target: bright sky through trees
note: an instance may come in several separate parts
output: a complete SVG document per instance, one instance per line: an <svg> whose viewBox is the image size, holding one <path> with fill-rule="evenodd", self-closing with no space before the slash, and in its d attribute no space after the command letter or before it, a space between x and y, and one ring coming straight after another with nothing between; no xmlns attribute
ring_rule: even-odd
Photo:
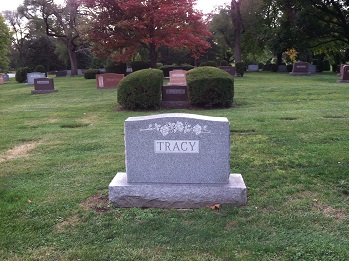
<svg viewBox="0 0 349 261"><path fill-rule="evenodd" d="M230 0L217 0L213 1L207 0L198 0L197 3L197 9L201 10L205 13L207 13L213 10L217 6L223 5L225 3L230 3ZM17 7L23 3L23 0L12 0L10 1L6 1L6 3L0 5L0 11L10 10L14 10L18 8ZM65 1L63 0L54 0L55 3L62 3Z"/></svg>

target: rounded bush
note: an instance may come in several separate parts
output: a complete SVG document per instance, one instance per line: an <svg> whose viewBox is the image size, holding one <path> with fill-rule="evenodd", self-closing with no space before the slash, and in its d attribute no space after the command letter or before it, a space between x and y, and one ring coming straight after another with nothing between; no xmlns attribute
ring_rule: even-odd
<svg viewBox="0 0 349 261"><path fill-rule="evenodd" d="M243 77L245 71L245 67L246 67L245 63L241 61L238 62L237 61L235 65L236 69L236 73L242 77Z"/></svg>
<svg viewBox="0 0 349 261"><path fill-rule="evenodd" d="M224 60L223 60L220 62L220 66L229 66L229 65L228 61Z"/></svg>
<svg viewBox="0 0 349 261"><path fill-rule="evenodd" d="M202 62L200 65L200 67L205 66L217 67L217 65L218 67L217 62L213 61L209 61L205 62Z"/></svg>
<svg viewBox="0 0 349 261"><path fill-rule="evenodd" d="M25 83L27 79L27 74L29 71L28 67L21 67L17 69L16 73L15 78L18 83Z"/></svg>
<svg viewBox="0 0 349 261"><path fill-rule="evenodd" d="M96 79L96 74L99 74L100 73L99 69L89 69L85 71L84 74L84 78L87 79Z"/></svg>
<svg viewBox="0 0 349 261"><path fill-rule="evenodd" d="M118 87L117 96L117 100L120 105L125 108L130 109L143 109L156 108L160 105L161 97L161 89L163 84L163 80L164 76L162 71L158 69L144 69L132 73L125 77L120 83Z"/></svg>
<svg viewBox="0 0 349 261"><path fill-rule="evenodd" d="M45 73L46 75L46 70L44 66L40 65L37 65L35 69L34 68L34 72L36 72Z"/></svg>
<svg viewBox="0 0 349 261"><path fill-rule="evenodd" d="M196 105L207 107L217 106L224 107L229 107L233 104L234 90L234 78L228 73L223 70L216 68L207 66L209 67L199 67L191 70L187 72L186 77L187 83L188 97L191 104Z"/></svg>

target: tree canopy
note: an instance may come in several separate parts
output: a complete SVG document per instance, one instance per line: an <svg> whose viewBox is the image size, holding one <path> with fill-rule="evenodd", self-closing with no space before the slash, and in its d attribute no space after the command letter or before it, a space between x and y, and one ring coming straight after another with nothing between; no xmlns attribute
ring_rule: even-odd
<svg viewBox="0 0 349 261"><path fill-rule="evenodd" d="M117 61L126 61L131 59L138 51L141 47L149 51L152 68L156 66L158 54L158 48L163 46L173 48L180 48L190 50L193 57L199 57L210 45L206 40L210 35L208 27L203 21L201 13L194 10L193 5L196 0L87 0L82 1L91 11L92 19L88 26L87 37L93 44L93 50L99 56L103 56L108 55Z"/></svg>
<svg viewBox="0 0 349 261"><path fill-rule="evenodd" d="M7 53L8 54L11 41L11 38L9 30L5 22L5 21L4 17L0 14L0 70L2 70L3 71L8 69L9 61L7 57Z"/></svg>

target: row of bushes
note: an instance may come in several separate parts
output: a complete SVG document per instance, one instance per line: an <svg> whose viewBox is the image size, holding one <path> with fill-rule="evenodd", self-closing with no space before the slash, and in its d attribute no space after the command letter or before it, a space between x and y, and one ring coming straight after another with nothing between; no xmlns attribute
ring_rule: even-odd
<svg viewBox="0 0 349 261"><path fill-rule="evenodd" d="M25 83L27 79L27 73L29 73L31 72L28 67L21 67L16 70L15 78L18 83ZM39 65L34 69L34 73L35 72L45 73L45 76L47 76L47 72L44 66L40 65Z"/></svg>
<svg viewBox="0 0 349 261"><path fill-rule="evenodd" d="M208 107L216 106L221 107L227 107L232 106L234 94L234 78L226 72L217 68L211 67L200 67L188 71L186 75L189 102L193 105ZM117 100L120 105L128 109L146 109L159 107L161 99L161 93L164 75L162 70L158 69L145 69L133 73L124 78L120 83L118 87Z"/></svg>

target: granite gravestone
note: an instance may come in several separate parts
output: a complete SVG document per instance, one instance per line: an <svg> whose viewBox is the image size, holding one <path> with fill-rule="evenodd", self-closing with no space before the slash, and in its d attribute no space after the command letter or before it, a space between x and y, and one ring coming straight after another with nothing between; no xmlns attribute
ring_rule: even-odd
<svg viewBox="0 0 349 261"><path fill-rule="evenodd" d="M0 74L0 84L4 84L5 82L4 74Z"/></svg>
<svg viewBox="0 0 349 261"><path fill-rule="evenodd" d="M186 80L186 71L184 70L174 70L169 72L170 76L170 83L169 81L168 85L180 85L185 86L187 85Z"/></svg>
<svg viewBox="0 0 349 261"><path fill-rule="evenodd" d="M57 71L56 73L56 77L66 77L67 75L67 71L65 70L61 71Z"/></svg>
<svg viewBox="0 0 349 261"><path fill-rule="evenodd" d="M250 64L249 66L248 64L248 69L246 69L250 72L258 72L259 70L259 66L256 64Z"/></svg>
<svg viewBox="0 0 349 261"><path fill-rule="evenodd" d="M344 66L349 65L349 64L341 64L340 66L340 70L338 76L340 76L341 79L343 75L343 70Z"/></svg>
<svg viewBox="0 0 349 261"><path fill-rule="evenodd" d="M349 83L349 65L345 65L341 68L341 72L340 76L341 76L340 80L337 80L337 82L342 83Z"/></svg>
<svg viewBox="0 0 349 261"><path fill-rule="evenodd" d="M117 87L122 79L124 78L124 74L106 73L104 74L97 74L96 77L97 89L108 89L117 88Z"/></svg>
<svg viewBox="0 0 349 261"><path fill-rule="evenodd" d="M109 186L109 201L117 207L149 207L172 208L197 208L216 204L245 205L247 201L247 189L240 174L230 174L230 128L227 118L221 117L210 117L191 114L174 113L128 118L125 123L126 172L118 172Z"/></svg>
<svg viewBox="0 0 349 261"><path fill-rule="evenodd" d="M31 72L33 73L27 73L27 83L25 84L29 85L33 85L34 84L34 80L38 78L42 78L46 77L45 73L35 72Z"/></svg>
<svg viewBox="0 0 349 261"><path fill-rule="evenodd" d="M307 76L311 75L311 73L309 67L309 63L305 62L295 62L293 65L293 70L288 74L295 76L303 76L301 75Z"/></svg>
<svg viewBox="0 0 349 261"><path fill-rule="evenodd" d="M172 108L178 108L183 106L187 106L188 99L186 77L186 71L184 70L174 70L169 72L170 76L170 81L167 85L162 87L162 103L168 105L170 102ZM180 103L183 102L185 103Z"/></svg>
<svg viewBox="0 0 349 261"><path fill-rule="evenodd" d="M220 66L219 68L227 72L232 76L234 77L236 74L236 67L230 66Z"/></svg>
<svg viewBox="0 0 349 261"><path fill-rule="evenodd" d="M55 90L54 87L53 79L49 78L37 78L35 79L34 80L34 90L32 90L32 94L44 94L49 93L58 92L58 90Z"/></svg>

